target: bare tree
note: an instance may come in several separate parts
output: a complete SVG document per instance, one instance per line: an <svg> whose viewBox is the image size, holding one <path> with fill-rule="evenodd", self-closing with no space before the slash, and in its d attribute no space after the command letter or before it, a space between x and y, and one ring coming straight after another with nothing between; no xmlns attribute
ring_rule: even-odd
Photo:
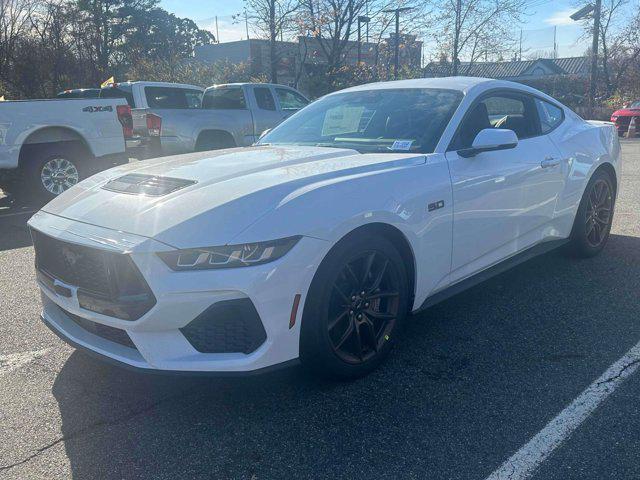
<svg viewBox="0 0 640 480"><path fill-rule="evenodd" d="M20 40L28 33L32 16L38 5L37 0L0 0L0 80L5 84L13 84L10 74L11 66L15 61L15 56L16 48Z"/></svg>
<svg viewBox="0 0 640 480"><path fill-rule="evenodd" d="M640 7L627 0L603 0L601 9L599 35L599 49L601 53L598 60L601 66L604 85L604 96L609 97L617 90L621 79L627 71L637 60L640 55L640 41L638 37L638 26L640 26ZM593 19L589 17L583 20L584 37L593 37Z"/></svg>
<svg viewBox="0 0 640 480"><path fill-rule="evenodd" d="M278 66L280 59L280 54L277 43L278 37L282 38L285 34L294 31L293 16L300 4L298 0L246 0L246 10L247 20L252 26L255 32L260 36L268 38L269 44L270 81L274 83L278 83Z"/></svg>
<svg viewBox="0 0 640 480"><path fill-rule="evenodd" d="M458 75L461 57L467 57L472 63L480 58L494 52L501 52L507 54L513 40L511 27L514 23L519 22L526 9L527 4L526 0L447 0L436 4L434 39L443 51L449 51L451 56L452 75Z"/></svg>
<svg viewBox="0 0 640 480"><path fill-rule="evenodd" d="M301 0L300 22L314 39L327 65L329 71L334 70L343 65L349 46L357 30L358 18L366 16L370 19L368 26L370 42L376 44L376 65L379 57L380 46L383 42L385 36L391 36L395 20L394 14L384 11L399 7L409 7L409 11L403 13L401 24L401 34L418 34L422 32L425 25L429 3L422 0Z"/></svg>

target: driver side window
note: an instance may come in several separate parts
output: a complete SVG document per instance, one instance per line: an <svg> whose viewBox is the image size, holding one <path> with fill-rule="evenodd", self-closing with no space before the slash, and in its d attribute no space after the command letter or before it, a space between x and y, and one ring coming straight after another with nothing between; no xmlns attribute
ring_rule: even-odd
<svg viewBox="0 0 640 480"><path fill-rule="evenodd" d="M488 128L507 129L514 130L519 140L536 135L537 128L535 112L531 107L530 103L526 97L519 95L504 94L506 95L493 95L485 98L474 106L464 120L455 143L455 149L471 148L475 138L480 131Z"/></svg>

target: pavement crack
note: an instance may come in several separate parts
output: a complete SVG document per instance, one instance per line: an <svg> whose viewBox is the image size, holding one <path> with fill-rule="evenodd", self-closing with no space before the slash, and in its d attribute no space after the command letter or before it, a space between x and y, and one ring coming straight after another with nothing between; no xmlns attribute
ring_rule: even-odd
<svg viewBox="0 0 640 480"><path fill-rule="evenodd" d="M596 383L596 386L599 386L613 382L614 382L622 377L625 371L634 366L640 363L640 357L623 366L615 375Z"/></svg>
<svg viewBox="0 0 640 480"><path fill-rule="evenodd" d="M164 398L139 410L133 411L126 415L114 419L99 421L68 435L63 435L52 442L42 447L38 448L35 452L23 459L7 465L0 465L0 472L9 470L26 463L36 458L51 448L62 442L79 438L103 427L107 427L125 423L134 418L142 414L152 411L157 407L167 402L187 397L197 389L193 388L178 395L170 396Z"/></svg>

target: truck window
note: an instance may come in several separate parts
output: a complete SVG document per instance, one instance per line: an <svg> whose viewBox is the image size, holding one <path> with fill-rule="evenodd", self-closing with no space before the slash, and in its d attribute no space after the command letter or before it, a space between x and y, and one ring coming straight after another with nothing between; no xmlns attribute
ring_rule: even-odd
<svg viewBox="0 0 640 480"><path fill-rule="evenodd" d="M271 92L268 87L254 87L254 93L258 107L263 110L269 110L273 111L276 110L275 101Z"/></svg>
<svg viewBox="0 0 640 480"><path fill-rule="evenodd" d="M115 84L107 86L101 89L100 94L100 98L120 99L121 98L126 99L127 103L133 108L135 108L131 85L123 84Z"/></svg>
<svg viewBox="0 0 640 480"><path fill-rule="evenodd" d="M228 87L224 88L214 88L206 91L203 98L203 109L224 109L235 110L246 109L246 103L244 93L240 87Z"/></svg>
<svg viewBox="0 0 640 480"><path fill-rule="evenodd" d="M285 111L289 110L298 110L304 107L309 103L308 100L301 95L296 92L292 90L280 88L276 88L276 92L280 103L281 109Z"/></svg>
<svg viewBox="0 0 640 480"><path fill-rule="evenodd" d="M149 108L160 109L193 109L201 107L201 97L202 93L198 90L170 87L145 87L145 95Z"/></svg>

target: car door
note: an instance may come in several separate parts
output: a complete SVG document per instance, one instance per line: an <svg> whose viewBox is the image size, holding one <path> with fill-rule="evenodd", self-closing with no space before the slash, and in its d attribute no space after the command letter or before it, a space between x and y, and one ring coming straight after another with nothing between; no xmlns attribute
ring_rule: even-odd
<svg viewBox="0 0 640 480"><path fill-rule="evenodd" d="M558 181L561 177L559 166L559 152L546 135L542 135L533 97L514 91L488 93L472 104L446 154L452 181L454 211L452 261L452 282L466 277L532 245L542 238L544 229L553 218L559 188ZM458 155L457 150L470 147L477 133L484 128L501 128L514 130L519 140L516 148L481 153L468 159Z"/></svg>
<svg viewBox="0 0 640 480"><path fill-rule="evenodd" d="M279 124L283 119L282 112L278 111L272 88L268 85L256 86L251 87L254 104L253 115L255 126L256 141L264 131L272 128Z"/></svg>

